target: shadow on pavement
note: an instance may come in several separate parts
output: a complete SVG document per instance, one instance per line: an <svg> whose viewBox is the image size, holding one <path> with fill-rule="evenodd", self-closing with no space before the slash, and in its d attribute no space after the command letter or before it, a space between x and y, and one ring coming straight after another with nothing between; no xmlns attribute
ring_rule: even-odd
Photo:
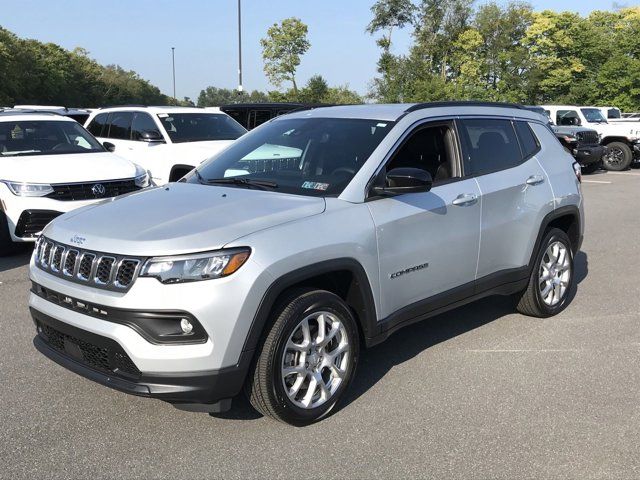
<svg viewBox="0 0 640 480"><path fill-rule="evenodd" d="M17 249L11 255L0 257L0 273L9 270L22 266L29 264L31 254L33 251L33 244L26 244L24 245L17 245L15 248Z"/></svg>

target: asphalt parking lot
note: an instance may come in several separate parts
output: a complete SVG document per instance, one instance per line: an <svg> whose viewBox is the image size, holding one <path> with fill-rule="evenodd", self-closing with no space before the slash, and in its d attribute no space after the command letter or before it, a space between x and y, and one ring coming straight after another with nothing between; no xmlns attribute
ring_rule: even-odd
<svg viewBox="0 0 640 480"><path fill-rule="evenodd" d="M640 170L585 176L584 190L587 215L585 242L575 261L579 287L570 307L558 317L541 320L514 314L509 299L493 297L405 329L363 355L352 393L336 415L307 428L294 428L258 416L244 401L237 401L230 412L220 417L182 412L162 402L129 396L95 384L63 369L36 352L31 343L35 332L27 310L28 279L27 272L28 252L0 259L0 314L3 336L0 345L0 478L309 478L575 478L640 478Z"/></svg>

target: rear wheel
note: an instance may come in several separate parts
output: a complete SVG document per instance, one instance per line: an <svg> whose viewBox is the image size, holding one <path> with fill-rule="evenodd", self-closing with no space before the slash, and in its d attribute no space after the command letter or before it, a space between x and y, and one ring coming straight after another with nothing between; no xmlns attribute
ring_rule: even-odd
<svg viewBox="0 0 640 480"><path fill-rule="evenodd" d="M534 264L527 288L517 299L517 310L526 315L537 317L547 317L552 316L560 312L567 306L569 294L574 284L573 254L570 240L565 232L555 228L548 231L543 239L535 259Z"/></svg>
<svg viewBox="0 0 640 480"><path fill-rule="evenodd" d="M603 156L602 160L604 168L611 171L619 171L626 170L632 162L633 158L633 153L630 147L626 144L622 142L612 142L607 145L608 149L607 154Z"/></svg>
<svg viewBox="0 0 640 480"><path fill-rule="evenodd" d="M249 378L246 388L251 404L262 414L290 424L303 425L314 422L328 415L347 389L354 375L359 353L359 341L356 322L349 308L338 296L324 290L300 290L292 294L275 312L276 317L261 348L252 374Z"/></svg>

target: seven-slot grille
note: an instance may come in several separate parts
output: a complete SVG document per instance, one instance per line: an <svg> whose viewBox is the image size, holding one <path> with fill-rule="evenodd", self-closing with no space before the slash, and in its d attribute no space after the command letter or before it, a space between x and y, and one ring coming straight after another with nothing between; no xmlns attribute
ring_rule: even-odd
<svg viewBox="0 0 640 480"><path fill-rule="evenodd" d="M595 131L581 131L577 133L577 138L579 142L587 145L598 144L600 143L600 139L598 133Z"/></svg>
<svg viewBox="0 0 640 480"><path fill-rule="evenodd" d="M98 288L119 291L127 291L132 285L142 265L143 259L102 253L77 248L52 241L44 237L40 237L36 245L35 256L35 264L41 269L55 275L77 283L86 284Z"/></svg>

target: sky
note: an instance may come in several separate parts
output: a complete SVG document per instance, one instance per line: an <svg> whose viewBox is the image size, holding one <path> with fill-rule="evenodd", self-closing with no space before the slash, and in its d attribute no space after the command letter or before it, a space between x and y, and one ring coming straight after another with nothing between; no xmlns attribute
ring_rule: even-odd
<svg viewBox="0 0 640 480"><path fill-rule="evenodd" d="M237 0L30 0L10 1L3 1L0 25L21 37L56 43L68 49L83 47L101 64L118 64L126 69L134 70L160 88L165 94L172 95L171 47L175 47L176 91L178 99L186 96L196 99L201 89L209 86L237 88ZM308 25L311 47L303 58L297 74L298 86L315 74L322 74L330 85L347 85L361 94L367 93L369 82L376 76L375 67L379 54L375 39L363 31L371 18L370 10L373 0L242 0L243 83L246 91L274 89L263 75L260 40L271 25L287 17L296 16ZM593 10L610 10L615 2L608 0L531 0L534 9L570 10L584 15ZM410 41L409 32L398 32L394 37L394 50L398 53L405 51ZM618 0L618 4L634 5L638 2ZM488 0L477 0L480 5Z"/></svg>

